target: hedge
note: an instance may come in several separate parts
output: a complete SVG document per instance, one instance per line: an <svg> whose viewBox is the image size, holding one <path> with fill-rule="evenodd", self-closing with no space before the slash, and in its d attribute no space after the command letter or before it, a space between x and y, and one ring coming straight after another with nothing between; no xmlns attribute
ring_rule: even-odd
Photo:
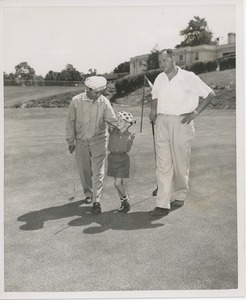
<svg viewBox="0 0 246 300"><path fill-rule="evenodd" d="M193 64L187 68L190 71L194 72L196 74L200 74L208 72L211 72L216 70L218 66L217 62L214 60L215 61L202 62L198 62Z"/></svg>
<svg viewBox="0 0 246 300"><path fill-rule="evenodd" d="M230 57L226 58L226 57L219 60L219 64L221 72L223 70L230 69L234 69L236 66L236 60L235 55L234 57Z"/></svg>
<svg viewBox="0 0 246 300"><path fill-rule="evenodd" d="M124 77L117 80L116 80L115 84L116 94L119 95L126 94L131 92L135 90L144 86L144 82L147 87L147 83L145 79L144 81L144 74L149 79L151 83L153 83L155 79L161 72L160 68L156 70L148 71L149 72L133 75L128 75Z"/></svg>

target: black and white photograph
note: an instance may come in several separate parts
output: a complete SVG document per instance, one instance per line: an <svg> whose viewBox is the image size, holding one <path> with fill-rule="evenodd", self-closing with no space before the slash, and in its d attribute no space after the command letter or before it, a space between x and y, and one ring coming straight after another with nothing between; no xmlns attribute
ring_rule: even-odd
<svg viewBox="0 0 246 300"><path fill-rule="evenodd" d="M184 1L156 0L151 1L95 0L52 0L14 1L1 0L1 103L1 224L0 299L140 299L209 298L246 299L245 274L245 137L244 26L245 0Z"/></svg>

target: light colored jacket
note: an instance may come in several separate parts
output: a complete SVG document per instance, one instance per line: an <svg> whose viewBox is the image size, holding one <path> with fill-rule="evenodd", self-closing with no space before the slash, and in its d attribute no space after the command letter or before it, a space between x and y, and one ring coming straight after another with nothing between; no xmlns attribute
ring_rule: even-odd
<svg viewBox="0 0 246 300"><path fill-rule="evenodd" d="M86 92L82 93L73 97L70 103L69 108L66 125L66 139L69 145L74 144L75 140L80 143L87 144L88 142L96 144L101 141L106 140L107 133L106 126L106 121L112 124L116 124L116 116L112 107L109 100L105 96L101 95L97 100L93 101L86 96Z"/></svg>

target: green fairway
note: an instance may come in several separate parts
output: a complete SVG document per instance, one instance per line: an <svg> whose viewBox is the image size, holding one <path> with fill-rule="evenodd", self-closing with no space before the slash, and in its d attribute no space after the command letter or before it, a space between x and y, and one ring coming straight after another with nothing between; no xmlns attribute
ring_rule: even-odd
<svg viewBox="0 0 246 300"><path fill-rule="evenodd" d="M130 155L132 164L131 176L126 185L129 193L132 210L127 214L119 215L116 211L120 204L112 179L106 176L102 200L102 215L92 216L88 205L78 208L82 202L83 194L77 177L77 195L73 203L68 200L73 195L73 178L72 157L68 152L65 136L65 124L67 109L5 109L5 169L4 230L5 272L4 283L6 292L74 292L107 291L165 291L162 297L173 294L169 291L182 290L197 290L196 296L204 296L204 290L236 290L238 285L237 238L236 136L236 119L235 110L207 110L196 119L196 137L192 148L190 194L184 206L172 212L165 218L153 219L149 218L147 212L155 207L155 198L151 196L152 190L156 187L152 132L148 117L148 108L144 110L143 132L139 133L141 107L123 107L137 117L137 125L131 129L137 134ZM120 106L114 105L116 111L123 110Z"/></svg>
<svg viewBox="0 0 246 300"><path fill-rule="evenodd" d="M80 86L53 86L36 86L38 87L32 86L25 86L27 87L19 86L5 86L4 89L4 107L8 107L15 104L22 104L31 100L35 100L37 99L55 95L57 95L68 92L80 91L84 89L83 88L80 84Z"/></svg>

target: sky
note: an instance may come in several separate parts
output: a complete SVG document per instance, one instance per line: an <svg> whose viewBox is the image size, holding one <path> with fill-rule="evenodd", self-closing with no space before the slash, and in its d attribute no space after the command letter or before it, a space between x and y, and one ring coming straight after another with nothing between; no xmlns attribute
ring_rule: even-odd
<svg viewBox="0 0 246 300"><path fill-rule="evenodd" d="M227 43L227 33L236 31L236 18L234 5L230 3L221 5L216 4L201 5L167 5L162 0L163 5L144 6L140 5L130 6L85 6L81 5L63 6L3 6L3 70L7 73L15 72L15 66L22 62L27 62L35 71L37 75L45 76L50 70L58 72L66 68L66 64L72 64L79 72L88 73L88 69L96 69L99 74L110 73L120 64L135 56L149 53L157 44L160 49L167 48L173 48L184 39L179 33L188 26L189 21L196 16L206 19L209 28L213 33L213 38L220 37L220 43Z"/></svg>

